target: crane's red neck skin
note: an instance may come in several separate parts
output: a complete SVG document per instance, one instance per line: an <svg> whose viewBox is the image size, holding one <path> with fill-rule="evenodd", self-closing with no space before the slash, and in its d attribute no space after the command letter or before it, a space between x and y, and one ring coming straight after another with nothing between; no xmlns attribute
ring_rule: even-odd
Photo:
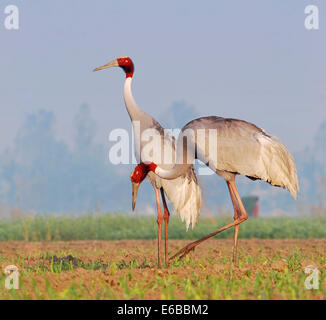
<svg viewBox="0 0 326 320"><path fill-rule="evenodd" d="M157 165L155 163L151 162L148 166L148 170L154 172L154 174L157 167Z"/></svg>
<svg viewBox="0 0 326 320"><path fill-rule="evenodd" d="M132 61L129 57L121 57L117 59L117 61L120 67L124 70L126 74L126 78L131 78L133 77L134 69L134 65Z"/></svg>

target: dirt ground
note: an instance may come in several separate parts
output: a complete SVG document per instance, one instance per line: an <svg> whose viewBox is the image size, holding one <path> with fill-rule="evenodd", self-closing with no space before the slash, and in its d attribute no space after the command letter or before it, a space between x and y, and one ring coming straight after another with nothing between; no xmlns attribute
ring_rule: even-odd
<svg viewBox="0 0 326 320"><path fill-rule="evenodd" d="M259 239L239 239L239 267L232 266L232 239L223 239L219 240L210 240L202 244L184 260L171 263L169 267L157 268L157 251L156 240L85 241L63 242L0 242L0 266L3 271L7 265L17 265L20 275L20 288L15 295L4 289L0 288L0 298L5 299L20 298L33 299L193 299L326 299L325 288L326 239L279 239L267 240ZM319 290L305 290L303 283L305 277L304 268L309 265L316 265L322 276ZM189 242L172 239L169 243L170 256Z"/></svg>

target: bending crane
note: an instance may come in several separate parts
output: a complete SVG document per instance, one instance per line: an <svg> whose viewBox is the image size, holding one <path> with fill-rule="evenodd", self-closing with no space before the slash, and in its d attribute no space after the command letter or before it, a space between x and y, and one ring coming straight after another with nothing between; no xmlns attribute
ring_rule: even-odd
<svg viewBox="0 0 326 320"><path fill-rule="evenodd" d="M181 255L181 258L202 242L211 237L231 227L235 227L233 254L233 262L237 264L238 233L240 224L245 221L248 217L236 187L235 180L236 175L243 175L253 180L263 180L274 186L287 188L295 200L299 188L296 167L292 156L282 142L275 137L269 135L254 124L241 120L211 116L195 119L184 126L177 140L176 157L176 163L173 168L167 169L156 163L147 161L146 164L149 171L164 179L174 179L184 174L192 164L195 158L199 159L225 180L229 191L234 211L234 221L198 240L189 244L174 255L171 259ZM198 137L204 133L204 138ZM184 138L188 139L186 144L184 142Z"/></svg>

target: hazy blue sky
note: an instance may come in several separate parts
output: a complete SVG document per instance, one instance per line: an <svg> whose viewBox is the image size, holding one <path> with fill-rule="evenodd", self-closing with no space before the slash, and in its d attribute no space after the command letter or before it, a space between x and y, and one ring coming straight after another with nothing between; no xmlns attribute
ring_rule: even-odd
<svg viewBox="0 0 326 320"><path fill-rule="evenodd" d="M82 103L87 103L98 125L96 140L106 143L109 132L112 128L129 126L129 118L125 112L122 94L124 77L120 69L92 74L92 69L121 55L129 55L134 61L136 67L133 88L134 95L139 105L159 120L173 102L182 100L193 107L199 115L217 115L248 120L257 124L270 133L277 136L294 152L310 143L319 125L326 117L326 3L322 1L279 0L265 1L258 0L236 1L161 1L55 0L1 0L0 5L0 152L6 146L10 146L26 115L41 109L51 111L56 115L55 132L58 137L72 142L74 116ZM318 5L320 13L320 30L310 32L304 28L304 9L307 4ZM10 4L18 5L20 12L20 29L16 31L5 30L3 23L5 17L4 8Z"/></svg>

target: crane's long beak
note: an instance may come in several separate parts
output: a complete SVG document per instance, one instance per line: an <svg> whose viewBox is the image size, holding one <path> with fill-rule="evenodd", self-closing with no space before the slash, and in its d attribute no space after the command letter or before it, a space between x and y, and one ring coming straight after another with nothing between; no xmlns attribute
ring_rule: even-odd
<svg viewBox="0 0 326 320"><path fill-rule="evenodd" d="M93 70L94 72L97 71L112 67L118 67L119 65L117 60L114 60L110 62Z"/></svg>
<svg viewBox="0 0 326 320"><path fill-rule="evenodd" d="M132 209L134 212L137 196L137 194L139 189L140 183L138 183L132 182Z"/></svg>

